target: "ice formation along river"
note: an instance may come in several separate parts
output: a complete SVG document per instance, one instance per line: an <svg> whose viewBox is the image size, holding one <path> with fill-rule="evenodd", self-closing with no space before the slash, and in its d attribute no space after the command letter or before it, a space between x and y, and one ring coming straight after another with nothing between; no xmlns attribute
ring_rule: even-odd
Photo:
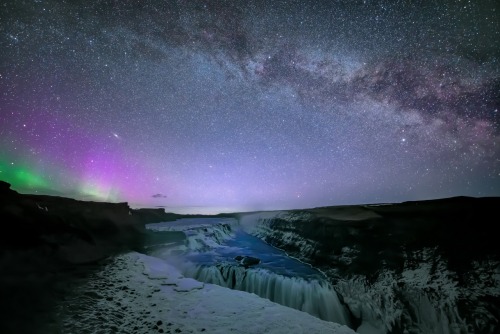
<svg viewBox="0 0 500 334"><path fill-rule="evenodd" d="M156 244L148 250L148 255L162 259L182 272L184 276L193 278L202 282L215 284L233 289L252 293L282 305L306 312L321 319L349 326L348 313L339 300L337 293L320 272L310 266L288 256L284 252L269 245L239 228L237 220L229 218L196 218L147 225L148 229L159 232L164 231L176 231L184 233L177 239L168 238L162 241L160 237ZM260 263L246 267L236 260L237 256L250 256L260 259Z"/></svg>
<svg viewBox="0 0 500 334"><path fill-rule="evenodd" d="M294 333L301 334L321 333L338 334L355 334L347 327L331 322L321 320L306 313L289 308L251 294L200 282L183 276L177 269L160 259L142 254L132 252L109 259L108 263L85 279L84 284L76 285L58 306L53 320L48 322L36 333L82 333L95 334L121 333L125 334L162 333L206 333L215 334L235 333L248 334L261 333L284 334Z"/></svg>

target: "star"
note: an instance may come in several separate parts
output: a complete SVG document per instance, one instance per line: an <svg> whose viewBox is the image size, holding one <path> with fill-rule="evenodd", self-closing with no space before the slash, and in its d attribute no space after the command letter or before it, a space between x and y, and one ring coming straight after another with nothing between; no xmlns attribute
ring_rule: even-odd
<svg viewBox="0 0 500 334"><path fill-rule="evenodd" d="M86 195L90 192L139 206L157 205L151 194L170 194L161 205L192 208L287 209L361 203L388 202L455 196L500 196L500 127L499 110L500 64L499 15L495 0L468 3L465 11L459 3L389 3L345 1L269 1L256 6L251 2L189 1L145 2L132 6L128 2L98 3L75 1L62 5L55 0L40 2L6 2L2 8L2 48L0 83L0 140L2 176L16 189L28 192ZM21 167L49 182L31 182L18 177Z"/></svg>

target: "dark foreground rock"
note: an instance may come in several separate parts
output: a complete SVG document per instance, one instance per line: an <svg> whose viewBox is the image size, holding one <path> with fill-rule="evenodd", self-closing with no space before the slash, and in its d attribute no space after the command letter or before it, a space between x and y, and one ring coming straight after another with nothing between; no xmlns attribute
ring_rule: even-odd
<svg viewBox="0 0 500 334"><path fill-rule="evenodd" d="M259 264L262 261L259 259L254 257L248 256L236 256L235 259L237 261L243 266L246 268L250 267L251 266Z"/></svg>
<svg viewBox="0 0 500 334"><path fill-rule="evenodd" d="M353 323L360 323L359 333L374 327L389 333L498 333L500 329L500 253L498 245L498 235L500 198L478 198L459 197L446 199L403 203L399 204L331 207L303 210L242 214L240 220L245 229L272 245L281 248L291 255L311 264L325 272L352 312Z"/></svg>
<svg viewBox="0 0 500 334"><path fill-rule="evenodd" d="M125 203L109 203L78 201L73 199L51 196L20 194L10 188L10 184L0 181L0 222L2 230L0 234L0 312L1 316L0 333L35 333L59 298L64 298L65 292L73 285L84 281L86 276L106 262L109 257L125 251L140 250L151 240L144 224L177 219L178 215L165 213L163 209L147 209L133 210Z"/></svg>
<svg viewBox="0 0 500 334"><path fill-rule="evenodd" d="M0 215L4 231L0 236L1 248L5 251L23 251L34 249L44 253L50 254L53 259L69 263L80 263L93 262L106 257L124 248L140 246L144 230L143 225L133 215L127 203L104 203L79 201L67 198L49 196L29 195L23 195L6 188L4 183L0 195Z"/></svg>

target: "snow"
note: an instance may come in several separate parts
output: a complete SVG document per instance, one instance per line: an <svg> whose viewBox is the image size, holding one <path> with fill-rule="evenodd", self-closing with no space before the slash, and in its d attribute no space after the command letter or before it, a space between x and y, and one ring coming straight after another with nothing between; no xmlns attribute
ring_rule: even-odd
<svg viewBox="0 0 500 334"><path fill-rule="evenodd" d="M274 303L250 293L230 289L211 284L202 283L190 278L186 278L174 267L157 258L137 253L128 253L117 257L102 270L94 275L90 281L60 306L61 332L75 332L106 333L110 332L129 333L273 333L324 333L351 334L355 332L345 326L321 320L306 313Z"/></svg>
<svg viewBox="0 0 500 334"><path fill-rule="evenodd" d="M167 279L175 284L183 277L174 267L159 259L152 257L149 261L147 266L145 266L144 270L144 274L148 276L149 278L154 279Z"/></svg>
<svg viewBox="0 0 500 334"><path fill-rule="evenodd" d="M434 334L455 334L469 332L464 316L460 316L458 307L459 299L466 300L475 315L480 315L486 324L493 314L486 310L487 303L481 303L485 291L491 296L498 296L498 286L500 267L495 260L481 263L477 267L485 268L484 272L478 269L473 272L479 277L471 274L469 286L465 289L459 285L456 274L448 268L448 263L440 255L437 247L425 248L403 253L405 257L404 268L401 272L380 267L376 281L363 275L354 275L350 277L338 278L334 265L324 271L331 277L335 277L334 287L340 294L354 316L361 319L361 325L356 329L359 334L382 334L400 330L417 333ZM242 217L240 224L247 232L264 240L270 240L279 247L287 246L303 260L308 261L317 248L314 240L304 238L297 228L300 224L312 220L308 213L283 211L268 213L255 213ZM360 252L354 244L350 247L343 247L340 256L336 256L336 261L344 265L350 265ZM478 325L478 320L474 319L477 328L486 328L483 324ZM347 213L340 210L335 215ZM356 220L367 216L356 216ZM349 214L357 213L350 209ZM473 314L465 316L474 318Z"/></svg>
<svg viewBox="0 0 500 334"><path fill-rule="evenodd" d="M191 278L183 278L177 283L175 288L174 289L175 291L182 292L188 292L197 289L201 289L204 287L204 283L198 281Z"/></svg>

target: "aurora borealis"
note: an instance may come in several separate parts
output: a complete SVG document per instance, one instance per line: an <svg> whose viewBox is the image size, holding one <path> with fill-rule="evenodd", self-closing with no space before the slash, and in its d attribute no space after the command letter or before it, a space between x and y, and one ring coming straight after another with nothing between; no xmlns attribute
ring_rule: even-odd
<svg viewBox="0 0 500 334"><path fill-rule="evenodd" d="M15 190L90 199L128 202L133 206L165 206L167 211L208 212L298 208L346 204L393 202L455 196L500 196L500 6L497 1L233 1L8 1L0 4L0 179L10 182Z"/></svg>

